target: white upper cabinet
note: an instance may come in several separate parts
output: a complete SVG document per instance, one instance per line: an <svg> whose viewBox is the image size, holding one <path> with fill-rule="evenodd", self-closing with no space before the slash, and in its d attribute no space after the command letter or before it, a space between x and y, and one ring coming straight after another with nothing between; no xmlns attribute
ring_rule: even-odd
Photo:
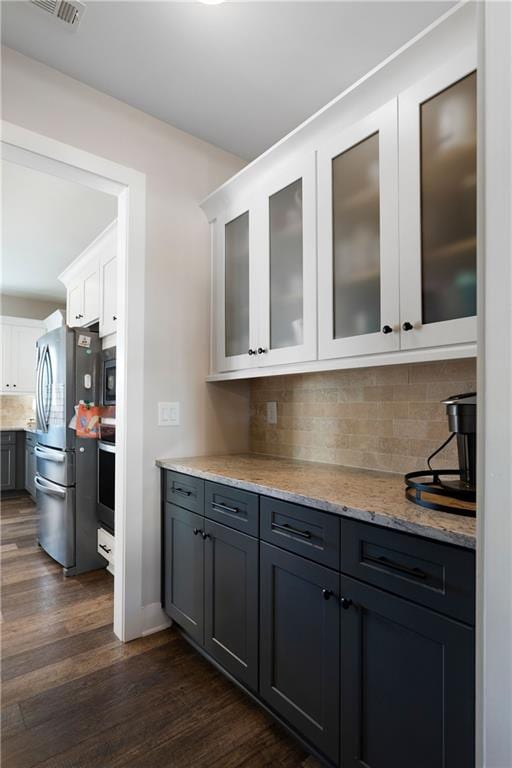
<svg viewBox="0 0 512 768"><path fill-rule="evenodd" d="M472 4L465 4L369 74L212 193L201 204L211 225L213 280L212 287L211 378L235 378L476 356L476 223L477 171L476 18Z"/></svg>
<svg viewBox="0 0 512 768"><path fill-rule="evenodd" d="M117 316L117 256L115 252L112 254L108 254L103 257L100 262L100 336L105 336L116 332Z"/></svg>
<svg viewBox="0 0 512 768"><path fill-rule="evenodd" d="M117 308L117 222L113 221L59 277L67 289L67 324L71 327L87 327L99 321L101 337L116 331Z"/></svg>
<svg viewBox="0 0 512 768"><path fill-rule="evenodd" d="M399 349L398 238L398 150L397 101L395 99L345 130L321 147L318 153L318 223L319 357L323 359L393 351Z"/></svg>
<svg viewBox="0 0 512 768"><path fill-rule="evenodd" d="M33 394L35 390L36 354L37 355L36 342L45 333L44 322L29 319L4 317L1 320L2 362L1 381L0 392L8 394Z"/></svg>
<svg viewBox="0 0 512 768"><path fill-rule="evenodd" d="M259 195L260 205L256 222L257 252L258 306L257 365L275 365L316 359L316 212L315 187L315 153L311 152L284 167L266 179Z"/></svg>
<svg viewBox="0 0 512 768"><path fill-rule="evenodd" d="M316 359L316 231L315 154L311 152L267 176L251 197L218 217L215 226L213 307L214 311L214 369L222 372Z"/></svg>
<svg viewBox="0 0 512 768"><path fill-rule="evenodd" d="M474 53L470 52L460 56L399 96L400 209L401 301L402 349L464 343L476 340L476 183L477 179L476 154L476 62Z"/></svg>
<svg viewBox="0 0 512 768"><path fill-rule="evenodd" d="M214 344L215 369L222 371L229 371L250 367L257 354L256 348L257 322L255 311L256 307L256 286L254 256L254 236L253 209L242 201L238 208L233 208L217 219L216 226L216 245L214 253Z"/></svg>

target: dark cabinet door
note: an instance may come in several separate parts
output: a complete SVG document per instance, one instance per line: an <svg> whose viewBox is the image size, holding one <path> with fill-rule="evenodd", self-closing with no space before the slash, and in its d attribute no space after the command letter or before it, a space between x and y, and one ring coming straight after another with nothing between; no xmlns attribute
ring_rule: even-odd
<svg viewBox="0 0 512 768"><path fill-rule="evenodd" d="M264 543L260 543L260 695L270 706L334 763L338 763L339 741L339 642L340 608L336 598L339 588L339 575L330 569Z"/></svg>
<svg viewBox="0 0 512 768"><path fill-rule="evenodd" d="M13 490L16 486L16 444L2 444L0 448L1 452L1 464L0 468L1 480L1 490Z"/></svg>
<svg viewBox="0 0 512 768"><path fill-rule="evenodd" d="M341 611L341 761L344 768L469 768L474 767L474 632L470 627L372 587L343 576L341 580L341 595L353 601L349 608Z"/></svg>
<svg viewBox="0 0 512 768"><path fill-rule="evenodd" d="M255 691L258 685L258 540L209 520L205 520L205 649L229 672Z"/></svg>
<svg viewBox="0 0 512 768"><path fill-rule="evenodd" d="M165 590L165 611L174 620L198 643L203 644L204 612L204 543L202 535L204 528L204 517L166 502L165 509L165 544L164 548Z"/></svg>

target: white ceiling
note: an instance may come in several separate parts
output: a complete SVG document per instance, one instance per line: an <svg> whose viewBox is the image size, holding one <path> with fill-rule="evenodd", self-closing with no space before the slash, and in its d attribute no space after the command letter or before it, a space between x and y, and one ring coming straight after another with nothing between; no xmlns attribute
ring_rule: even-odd
<svg viewBox="0 0 512 768"><path fill-rule="evenodd" d="M2 184L2 266L0 284L0 293L29 298L62 300L66 294L64 286L57 280L57 276L86 248L117 215L117 200L113 196L3 160L1 164Z"/></svg>
<svg viewBox="0 0 512 768"><path fill-rule="evenodd" d="M87 9L79 28L73 32L61 22L24 0L2 2L2 41L17 50L186 131L250 160L258 155L441 15L456 3L414 0L365 2L361 0L342 2L228 2L214 7L194 2L85 1Z"/></svg>

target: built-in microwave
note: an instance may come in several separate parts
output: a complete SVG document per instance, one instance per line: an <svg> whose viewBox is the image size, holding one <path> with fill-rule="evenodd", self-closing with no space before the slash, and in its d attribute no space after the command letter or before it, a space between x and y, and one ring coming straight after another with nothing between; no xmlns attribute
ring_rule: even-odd
<svg viewBox="0 0 512 768"><path fill-rule="evenodd" d="M111 348L103 351L102 384L102 405L107 406L111 406L116 404L116 359L115 348Z"/></svg>

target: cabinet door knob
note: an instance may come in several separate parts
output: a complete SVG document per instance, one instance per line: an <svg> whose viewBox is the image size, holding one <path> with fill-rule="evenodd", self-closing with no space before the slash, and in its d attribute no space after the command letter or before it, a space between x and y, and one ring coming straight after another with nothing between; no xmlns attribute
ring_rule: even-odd
<svg viewBox="0 0 512 768"><path fill-rule="evenodd" d="M268 350L264 348L260 347L259 346L258 351L257 349L258 354L262 354L267 352Z"/></svg>
<svg viewBox="0 0 512 768"><path fill-rule="evenodd" d="M408 321L407 321L403 323L402 328L405 331L409 331L413 330L413 325Z"/></svg>
<svg viewBox="0 0 512 768"><path fill-rule="evenodd" d="M256 351L250 348L248 351L248 355L251 356L257 353L256 352Z"/></svg>
<svg viewBox="0 0 512 768"><path fill-rule="evenodd" d="M323 597L325 600L329 600L333 595L334 594L332 590L327 589L323 588L325 589L322 589L322 593Z"/></svg>
<svg viewBox="0 0 512 768"><path fill-rule="evenodd" d="M112 319L114 320L112 321L117 321L117 316L113 315Z"/></svg>
<svg viewBox="0 0 512 768"><path fill-rule="evenodd" d="M16 384L13 384L13 387L16 387Z"/></svg>
<svg viewBox="0 0 512 768"><path fill-rule="evenodd" d="M388 334L393 332L393 330L391 326L389 325L384 325L382 329L382 333L384 334Z"/></svg>
<svg viewBox="0 0 512 768"><path fill-rule="evenodd" d="M351 599L343 597L341 597L340 602L342 608L346 610L353 604Z"/></svg>
<svg viewBox="0 0 512 768"><path fill-rule="evenodd" d="M7 384L6 383L6 387L9 387L11 385Z"/></svg>
<svg viewBox="0 0 512 768"><path fill-rule="evenodd" d="M196 535L198 535L200 533L199 529L195 528L193 530L193 534Z"/></svg>
<svg viewBox="0 0 512 768"><path fill-rule="evenodd" d="M201 533L203 540L205 540L211 538L211 535L207 533L203 530Z"/></svg>

